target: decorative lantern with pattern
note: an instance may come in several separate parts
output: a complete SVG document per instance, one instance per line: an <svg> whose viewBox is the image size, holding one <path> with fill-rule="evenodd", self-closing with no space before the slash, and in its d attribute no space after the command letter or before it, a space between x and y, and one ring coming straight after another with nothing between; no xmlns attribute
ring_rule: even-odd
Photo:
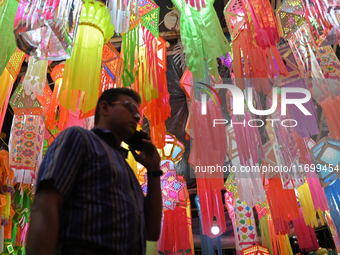
<svg viewBox="0 0 340 255"><path fill-rule="evenodd" d="M35 178L35 174L38 169L42 156L42 152L44 132L43 109L37 98L32 99L32 97L24 94L25 93L22 84L19 84L12 97L11 96L10 104L14 110L14 115L11 133L9 149L10 155L10 167L14 172L16 179L14 180L18 183L31 184Z"/></svg>
<svg viewBox="0 0 340 255"><path fill-rule="evenodd" d="M315 162L315 171L319 172L319 176L323 187L326 187L331 184L340 177L340 171L339 173L340 163L340 140L328 137L324 137L311 149L311 153L312 157Z"/></svg>
<svg viewBox="0 0 340 255"><path fill-rule="evenodd" d="M117 65L119 61L120 57L119 53L115 48L109 41L108 43L104 45L103 49L102 60L105 70L109 75L112 79L114 82L115 80L117 68Z"/></svg>
<svg viewBox="0 0 340 255"><path fill-rule="evenodd" d="M263 246L259 245L254 245L252 246L242 250L242 255L270 255L269 250L269 249Z"/></svg>

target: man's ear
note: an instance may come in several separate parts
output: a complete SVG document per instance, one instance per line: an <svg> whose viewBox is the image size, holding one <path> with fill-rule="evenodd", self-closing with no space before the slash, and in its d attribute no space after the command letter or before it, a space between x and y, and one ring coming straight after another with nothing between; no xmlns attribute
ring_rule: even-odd
<svg viewBox="0 0 340 255"><path fill-rule="evenodd" d="M106 116L108 115L110 105L109 107L109 104L105 101L103 101L99 103L99 107L101 115Z"/></svg>

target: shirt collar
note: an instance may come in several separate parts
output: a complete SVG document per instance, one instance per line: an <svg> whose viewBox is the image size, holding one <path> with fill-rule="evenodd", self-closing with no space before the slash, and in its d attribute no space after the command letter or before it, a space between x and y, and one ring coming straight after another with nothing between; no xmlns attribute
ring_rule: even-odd
<svg viewBox="0 0 340 255"><path fill-rule="evenodd" d="M95 126L92 130L95 134L103 140L111 147L117 149L126 159L128 155L128 153L129 151L117 145L117 139L112 133L112 132L106 129L97 127Z"/></svg>

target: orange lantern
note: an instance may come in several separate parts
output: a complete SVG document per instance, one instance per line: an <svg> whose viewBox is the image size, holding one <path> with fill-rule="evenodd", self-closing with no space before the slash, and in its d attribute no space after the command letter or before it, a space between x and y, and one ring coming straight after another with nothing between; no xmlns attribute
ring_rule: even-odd
<svg viewBox="0 0 340 255"><path fill-rule="evenodd" d="M119 53L113 45L109 42L108 43L104 45L103 49L102 58L102 62L106 72L110 75L110 76L115 82L115 77L117 76L116 72L117 70L117 65L118 63L120 58L120 54Z"/></svg>

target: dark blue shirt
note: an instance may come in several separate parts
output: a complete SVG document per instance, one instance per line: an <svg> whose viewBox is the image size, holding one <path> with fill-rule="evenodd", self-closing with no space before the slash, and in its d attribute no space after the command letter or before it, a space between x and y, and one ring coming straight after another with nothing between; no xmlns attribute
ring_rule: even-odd
<svg viewBox="0 0 340 255"><path fill-rule="evenodd" d="M144 215L144 196L138 181L133 171L125 160L126 152L120 147L116 146L116 139L109 130L95 128L91 131L78 127L71 127L60 134L51 145L46 154L39 169L36 190L39 191L39 184L45 180L52 180L54 188L63 196L65 201L59 215L60 222L58 243L86 244L98 247L114 254L145 254L146 238Z"/></svg>

